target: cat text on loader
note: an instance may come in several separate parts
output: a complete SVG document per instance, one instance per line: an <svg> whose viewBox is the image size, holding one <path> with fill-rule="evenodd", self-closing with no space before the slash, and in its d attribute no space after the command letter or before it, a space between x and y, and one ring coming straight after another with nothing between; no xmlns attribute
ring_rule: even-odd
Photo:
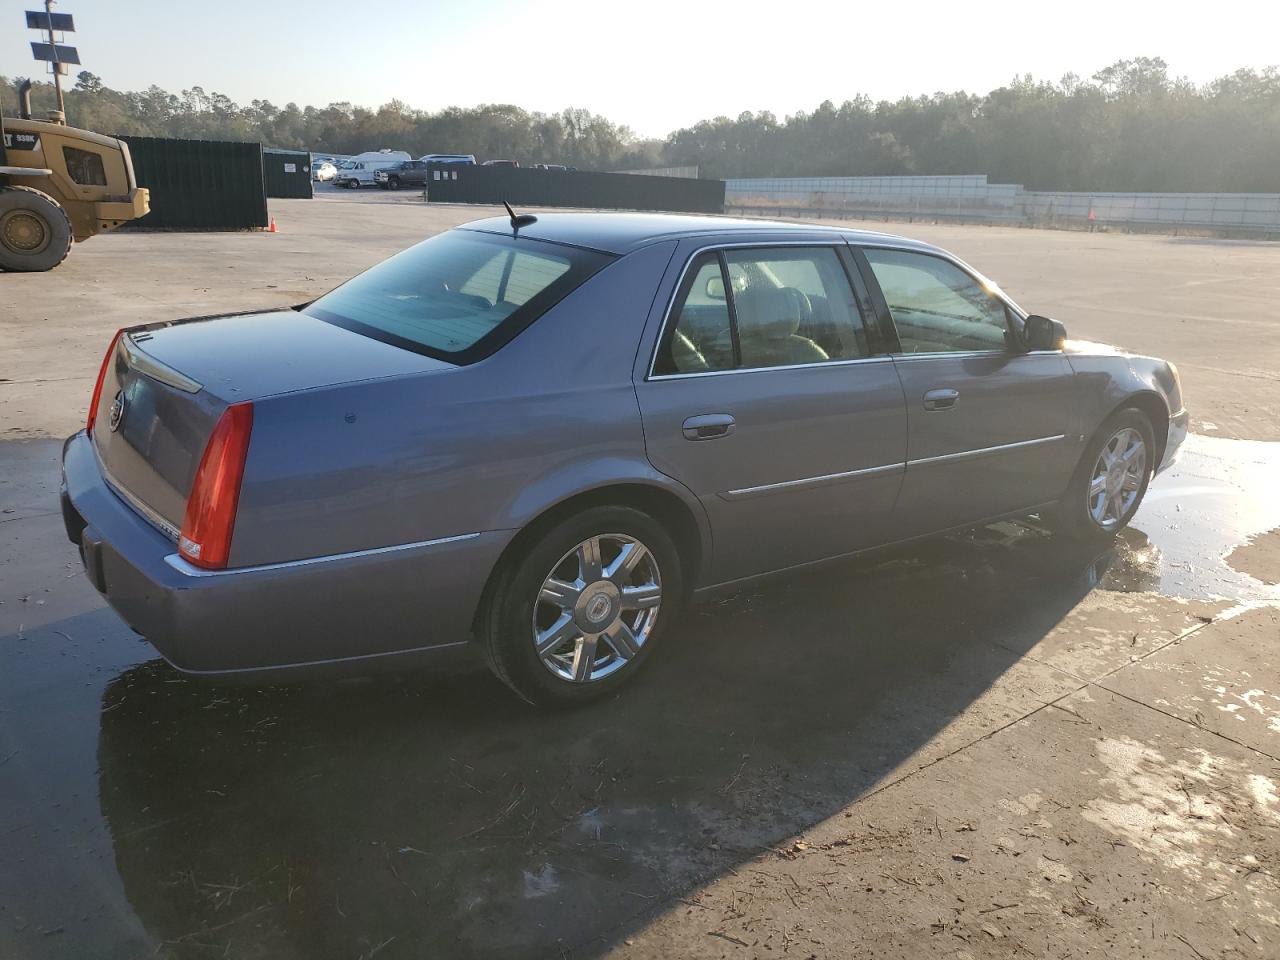
<svg viewBox="0 0 1280 960"><path fill-rule="evenodd" d="M148 189L137 186L127 145L120 140L64 125L58 114L46 122L30 118L29 81L20 88L20 118L0 118L0 269L11 271L46 271L63 262L73 241L81 241L144 215L150 210Z"/></svg>

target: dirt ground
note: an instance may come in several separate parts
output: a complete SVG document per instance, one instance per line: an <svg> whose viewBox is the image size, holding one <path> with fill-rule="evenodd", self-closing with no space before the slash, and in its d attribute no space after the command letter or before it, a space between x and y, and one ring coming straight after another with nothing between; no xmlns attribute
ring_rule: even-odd
<svg viewBox="0 0 1280 960"><path fill-rule="evenodd" d="M178 677L110 611L85 579L57 509L59 439L78 427L108 337L123 324L302 301L425 235L489 211L424 205L407 196L327 192L315 201L273 201L280 234L115 234L89 241L53 274L0 277L0 568L0 957L387 958L431 957L806 958L1168 957L1189 960L1280 956L1280 538L1279 245L920 224L885 227L944 244L996 279L1026 308L1062 318L1073 335L1157 353L1179 364L1195 429L1180 463L1155 481L1133 527L1101 554L1068 547L1031 525L1007 523L766 583L698 604L645 673L617 699L568 713L530 711L468 658L433 673L276 689L215 686Z"/></svg>

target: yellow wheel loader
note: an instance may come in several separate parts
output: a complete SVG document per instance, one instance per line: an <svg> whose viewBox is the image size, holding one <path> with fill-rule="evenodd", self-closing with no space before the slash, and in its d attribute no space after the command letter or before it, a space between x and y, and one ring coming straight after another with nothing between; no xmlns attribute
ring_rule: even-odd
<svg viewBox="0 0 1280 960"><path fill-rule="evenodd" d="M59 113L44 121L31 118L29 80L20 86L20 118L0 118L0 269L11 271L46 271L63 262L73 241L81 241L143 216L149 211L149 192L136 184L128 146L121 140L66 126Z"/></svg>

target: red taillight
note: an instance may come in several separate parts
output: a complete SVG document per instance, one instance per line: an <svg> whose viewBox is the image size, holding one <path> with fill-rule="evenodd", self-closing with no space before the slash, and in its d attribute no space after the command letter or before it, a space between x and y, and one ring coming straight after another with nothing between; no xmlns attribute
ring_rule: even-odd
<svg viewBox="0 0 1280 960"><path fill-rule="evenodd" d="M86 432L91 432L94 425L106 375L120 339L124 332L122 328L115 333L101 365L92 394L86 422Z"/></svg>
<svg viewBox="0 0 1280 960"><path fill-rule="evenodd" d="M203 568L220 569L227 567L243 474L253 423L253 404L246 402L227 407L212 432L195 476L187 503L179 545L180 554L190 562Z"/></svg>

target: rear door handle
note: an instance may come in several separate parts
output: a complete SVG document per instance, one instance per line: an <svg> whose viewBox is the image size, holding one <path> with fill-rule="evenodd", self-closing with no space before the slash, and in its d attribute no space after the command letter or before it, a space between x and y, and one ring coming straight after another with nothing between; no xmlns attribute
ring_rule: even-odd
<svg viewBox="0 0 1280 960"><path fill-rule="evenodd" d="M687 418L683 423L682 431L686 439L695 441L716 439L730 435L734 431L736 424L734 417L728 414L706 414Z"/></svg>
<svg viewBox="0 0 1280 960"><path fill-rule="evenodd" d="M957 403L959 396L959 391L947 388L930 390L925 393L923 399L924 409L930 411L939 411L951 409Z"/></svg>

